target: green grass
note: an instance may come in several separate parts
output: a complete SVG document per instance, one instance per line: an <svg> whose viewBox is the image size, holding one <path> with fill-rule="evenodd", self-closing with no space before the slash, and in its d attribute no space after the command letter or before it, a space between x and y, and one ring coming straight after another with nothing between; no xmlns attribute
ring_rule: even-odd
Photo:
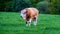
<svg viewBox="0 0 60 34"><path fill-rule="evenodd" d="M20 17L20 13L12 12L0 12L0 34L60 34L60 15L56 15L46 14L39 14L38 22L36 27L35 28L32 22L30 27L26 27L26 24L24 20Z"/></svg>

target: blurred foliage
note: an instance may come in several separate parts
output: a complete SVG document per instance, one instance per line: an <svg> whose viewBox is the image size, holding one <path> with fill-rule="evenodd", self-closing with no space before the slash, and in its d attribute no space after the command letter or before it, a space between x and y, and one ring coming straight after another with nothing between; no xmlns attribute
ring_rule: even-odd
<svg viewBox="0 0 60 34"><path fill-rule="evenodd" d="M60 0L0 0L0 11L9 11L7 12L11 11L10 12L14 11L14 12L18 11L17 12L25 8L29 7L33 7L37 8L40 12L41 13L45 13L56 14L60 14Z"/></svg>
<svg viewBox="0 0 60 34"><path fill-rule="evenodd" d="M6 3L10 2L12 0L0 0L0 11L4 11L5 7L6 7Z"/></svg>
<svg viewBox="0 0 60 34"><path fill-rule="evenodd" d="M51 0L50 5L50 12L53 14L60 14L60 0Z"/></svg>
<svg viewBox="0 0 60 34"><path fill-rule="evenodd" d="M41 1L44 1L42 0L31 0L32 6L32 7L36 7L36 4Z"/></svg>
<svg viewBox="0 0 60 34"><path fill-rule="evenodd" d="M37 8L39 11L39 13L48 13L49 5L50 4L46 1L42 1L38 3L37 4Z"/></svg>
<svg viewBox="0 0 60 34"><path fill-rule="evenodd" d="M25 8L30 7L31 7L31 3L30 0L13 0L12 9L14 11L19 11Z"/></svg>
<svg viewBox="0 0 60 34"><path fill-rule="evenodd" d="M2 6L0 4L0 11L19 11L25 8L30 7L31 7L31 3L30 0L12 0L10 1L6 2L8 1L1 2Z"/></svg>

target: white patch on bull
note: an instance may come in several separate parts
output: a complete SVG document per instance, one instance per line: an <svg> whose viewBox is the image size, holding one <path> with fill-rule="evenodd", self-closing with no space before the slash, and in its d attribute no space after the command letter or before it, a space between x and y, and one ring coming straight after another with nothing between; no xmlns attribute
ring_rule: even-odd
<svg viewBox="0 0 60 34"><path fill-rule="evenodd" d="M37 23L37 22L35 19L34 24L35 27Z"/></svg>

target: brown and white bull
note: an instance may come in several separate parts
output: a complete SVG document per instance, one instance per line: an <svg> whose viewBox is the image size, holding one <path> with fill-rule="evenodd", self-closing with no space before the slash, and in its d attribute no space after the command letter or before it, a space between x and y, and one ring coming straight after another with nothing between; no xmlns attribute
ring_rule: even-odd
<svg viewBox="0 0 60 34"><path fill-rule="evenodd" d="M30 26L31 21L33 20L34 23L33 23L35 27L37 23L38 15L39 11L35 8L26 8L20 11L22 12L20 14L23 19L26 20L26 26Z"/></svg>

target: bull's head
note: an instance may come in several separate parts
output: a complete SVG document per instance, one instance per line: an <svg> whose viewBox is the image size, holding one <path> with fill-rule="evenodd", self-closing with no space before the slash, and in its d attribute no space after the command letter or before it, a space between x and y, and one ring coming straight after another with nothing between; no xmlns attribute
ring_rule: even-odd
<svg viewBox="0 0 60 34"><path fill-rule="evenodd" d="M20 16L24 19L26 19L26 10L24 9L25 10L21 10Z"/></svg>

